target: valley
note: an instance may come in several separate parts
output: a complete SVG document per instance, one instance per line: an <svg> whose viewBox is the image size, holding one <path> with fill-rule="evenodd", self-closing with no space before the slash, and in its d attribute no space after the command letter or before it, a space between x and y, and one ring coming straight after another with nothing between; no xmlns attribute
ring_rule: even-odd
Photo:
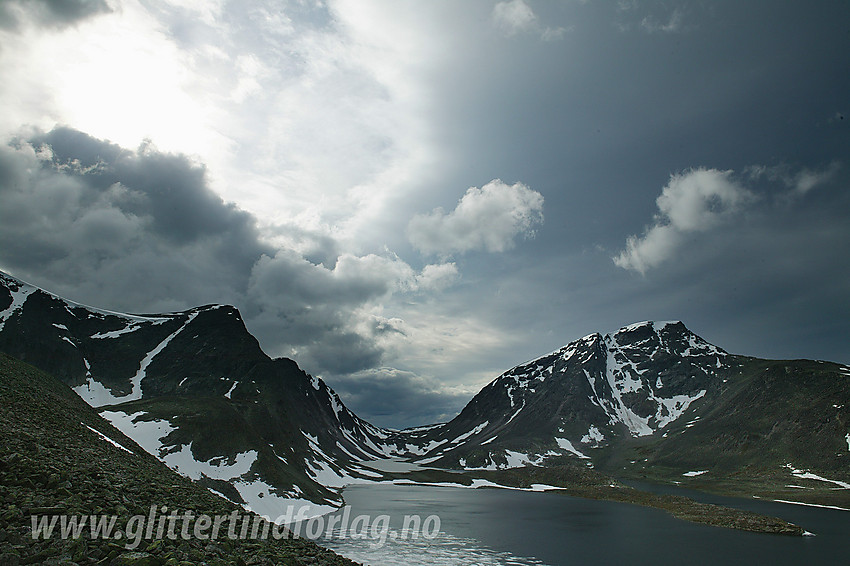
<svg viewBox="0 0 850 566"><path fill-rule="evenodd" d="M31 387L19 375L37 375L24 361L65 383L50 385L66 402L75 393L86 402L109 438L127 438L138 454L142 449L222 505L237 506L274 520L287 505L301 505L308 517L332 512L344 505L344 487L376 485L488 488L539 491L653 507L692 522L758 532L802 536L806 527L764 514L631 487L633 481L682 487L703 492L850 510L850 367L813 360L766 360L731 354L701 339L679 321L634 323L610 334L590 333L549 354L510 369L486 385L451 421L404 430L383 429L360 419L324 381L302 371L294 361L265 355L233 306L209 305L174 313L131 315L82 306L0 273L0 350L11 356L4 358L6 389ZM19 412L5 418L22 419Z"/></svg>

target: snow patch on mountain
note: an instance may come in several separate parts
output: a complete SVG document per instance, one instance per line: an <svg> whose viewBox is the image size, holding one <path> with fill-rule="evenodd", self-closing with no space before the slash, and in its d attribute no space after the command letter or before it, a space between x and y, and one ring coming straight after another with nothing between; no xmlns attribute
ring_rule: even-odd
<svg viewBox="0 0 850 566"><path fill-rule="evenodd" d="M132 392L127 396L121 398L121 402L142 399L142 394L141 383L145 376L146 370L149 365L158 354L167 346L169 342L184 330L201 311L195 311L188 316L186 322L177 330L168 336L144 357L140 363L139 369L135 375L131 380L132 388Z"/></svg>
<svg viewBox="0 0 850 566"><path fill-rule="evenodd" d="M658 403L658 409L655 416L657 429L662 429L672 422L678 419L688 408L693 402L701 398L706 394L706 390L702 390L692 396L684 395L679 395L669 398L656 397L653 393L650 397Z"/></svg>
<svg viewBox="0 0 850 566"><path fill-rule="evenodd" d="M546 457L558 455L557 453L551 451L544 454L532 454L506 449L503 452L504 463L498 462L493 452L488 455L487 464L483 466L473 467L467 465L467 461L463 458L459 459L459 463L462 468L472 471L479 470L496 470L523 467L529 465L540 465ZM424 461L419 462L424 464Z"/></svg>
<svg viewBox="0 0 850 566"><path fill-rule="evenodd" d="M606 362L605 378L610 388L612 399L612 403L605 399L599 400L611 419L611 424L621 423L626 425L632 435L637 436L651 435L654 431L648 424L649 418L637 415L623 400L622 394L636 391L642 387L642 382L632 378L628 371L623 370L628 366L617 359L609 352Z"/></svg>
<svg viewBox="0 0 850 566"><path fill-rule="evenodd" d="M97 435L102 439L116 447L128 453L133 454L133 452L122 445L116 441L110 438L104 434L90 426L83 423L82 424Z"/></svg>
<svg viewBox="0 0 850 566"><path fill-rule="evenodd" d="M336 417L338 421L344 409L341 401L336 393L332 391L328 391L328 397L333 411Z"/></svg>
<svg viewBox="0 0 850 566"><path fill-rule="evenodd" d="M25 284L19 284L13 280L10 281L3 277L2 281L7 282L8 288L12 298L11 304L2 311L0 311L0 330L2 330L7 320L23 307L29 295L38 290L38 288Z"/></svg>
<svg viewBox="0 0 850 566"><path fill-rule="evenodd" d="M83 384L72 388L72 390L91 406L96 407L120 403L126 396L122 398L115 395L107 388L102 384L92 378L90 372L87 372L88 380Z"/></svg>
<svg viewBox="0 0 850 566"><path fill-rule="evenodd" d="M139 321L131 321L128 325L121 329L102 333L97 333L92 335L91 338L98 339L111 339L116 338L122 335L134 332L140 328L141 328Z"/></svg>
<svg viewBox="0 0 850 566"><path fill-rule="evenodd" d="M522 404L519 409L516 410L508 420L507 419L506 425L513 421L525 407L525 401L524 398Z"/></svg>
<svg viewBox="0 0 850 566"><path fill-rule="evenodd" d="M122 432L131 438L146 451L163 461L166 465L184 475L193 479L204 477L226 480L237 478L249 472L257 458L257 451L250 451L236 455L230 458L218 457L205 461L196 460L192 453L191 443L177 447L167 445L163 441L175 429L169 421L157 419L143 420L144 412L129 414L119 411L105 411L100 414Z"/></svg>
<svg viewBox="0 0 850 566"><path fill-rule="evenodd" d="M605 439L604 436L601 432L595 425L591 425L588 430L588 433L582 436L580 440L581 444L592 444L594 447L599 445Z"/></svg>
<svg viewBox="0 0 850 566"><path fill-rule="evenodd" d="M590 457L577 450L569 440L565 438L557 438L556 436L555 440L559 447L576 456L582 459L590 459Z"/></svg>
<svg viewBox="0 0 850 566"><path fill-rule="evenodd" d="M451 444L455 444L463 441L468 438L481 432L485 428L489 425L489 421L485 421L466 433L462 434L451 441Z"/></svg>
<svg viewBox="0 0 850 566"><path fill-rule="evenodd" d="M198 480L204 477L227 481L242 477L250 471L257 459L258 453L252 450L229 458L221 457L215 457L207 461L199 461L192 455L191 442L175 450L163 446L159 450L159 457L168 467L192 479Z"/></svg>
<svg viewBox="0 0 850 566"><path fill-rule="evenodd" d="M130 414L120 411L104 411L100 414L120 431L132 439L147 452L158 457L163 444L162 440L175 429L169 421L156 419L141 419L147 414L142 411Z"/></svg>
<svg viewBox="0 0 850 566"><path fill-rule="evenodd" d="M790 463L786 463L785 468L789 469L792 475L798 478L805 479L810 479L834 484L846 489L850 489L850 483L843 482L843 481L828 479L810 472L794 468L794 466Z"/></svg>
<svg viewBox="0 0 850 566"><path fill-rule="evenodd" d="M336 506L318 504L302 498L280 496L274 487L260 480L239 480L231 482L246 503L243 507L273 522L281 524L291 523L297 520L306 520L332 512L336 510Z"/></svg>

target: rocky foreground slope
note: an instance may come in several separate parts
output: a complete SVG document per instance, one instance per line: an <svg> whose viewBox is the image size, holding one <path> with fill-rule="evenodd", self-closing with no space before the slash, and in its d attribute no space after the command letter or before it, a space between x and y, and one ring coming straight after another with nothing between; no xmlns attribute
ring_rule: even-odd
<svg viewBox="0 0 850 566"><path fill-rule="evenodd" d="M165 506L167 510L192 511L194 515L227 516L237 510L240 517L250 517L243 510L168 468L107 422L63 384L48 375L4 354L0 354L0 498L4 505L0 517L0 564L114 564L148 566L179 564L355 564L305 539L231 539L222 533L216 540L178 536L174 541L167 536L141 536L131 541L129 535L92 538L89 528L82 529L78 539L58 537L59 525L52 537L33 540L31 517L106 515L116 517L116 529L128 524L133 516L149 516L153 505L161 517Z"/></svg>

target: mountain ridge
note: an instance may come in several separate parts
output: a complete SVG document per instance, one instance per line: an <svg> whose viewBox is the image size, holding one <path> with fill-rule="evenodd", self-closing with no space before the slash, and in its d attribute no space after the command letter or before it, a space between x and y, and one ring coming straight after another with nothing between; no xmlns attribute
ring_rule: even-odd
<svg viewBox="0 0 850 566"><path fill-rule="evenodd" d="M644 478L708 488L749 486L747 494L773 492L787 484L803 484L797 498L850 506L848 464L850 460L850 367L829 362L764 360L729 353L694 334L680 321L640 321L606 334L590 333L552 352L509 369L482 388L456 417L447 422L397 431L379 428L357 417L322 379L304 373L293 360L267 357L233 306L207 305L176 313L133 315L87 308L0 274L0 349L25 360L39 361L146 449L193 479L259 512L283 501L311 502L317 513L342 504L340 490L348 484L399 479L368 466L369 459L398 458L422 466L475 473L533 466L578 465L623 477ZM222 422L227 424L227 438L220 434ZM824 486L841 487L827 493Z"/></svg>
<svg viewBox="0 0 850 566"><path fill-rule="evenodd" d="M0 292L0 350L34 363L66 383L85 400L110 415L112 423L162 457L188 451L187 458L197 464L189 475L225 491L234 501L265 510L275 499L313 502L318 510L343 504L338 492L345 479L374 478L373 472L356 466L339 465L385 456L387 449L381 442L389 433L360 419L346 408L337 394L320 379L304 373L293 360L269 358L247 330L236 308L220 305L208 305L179 312L151 315L137 315L90 309L0 273L5 296ZM208 461L229 462L246 453L255 459L249 467L231 468L232 478L209 478L210 468L200 465ZM152 421L168 433L153 439L139 437ZM228 421L230 441L223 442L216 415L230 414Z"/></svg>

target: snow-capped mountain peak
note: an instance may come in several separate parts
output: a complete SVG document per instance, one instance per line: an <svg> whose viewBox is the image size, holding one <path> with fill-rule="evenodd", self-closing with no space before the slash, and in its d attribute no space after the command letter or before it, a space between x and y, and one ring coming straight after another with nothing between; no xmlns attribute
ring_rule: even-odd
<svg viewBox="0 0 850 566"><path fill-rule="evenodd" d="M683 416L719 381L715 373L725 367L728 354L690 331L679 321L646 321L627 325L610 334L592 333L571 342L556 351L511 368L482 389L455 419L438 428L419 434L412 444L419 446L422 460L476 468L495 468L543 461L547 458L565 456L591 461L585 452L604 446L609 439L619 436L641 437L658 433Z"/></svg>

